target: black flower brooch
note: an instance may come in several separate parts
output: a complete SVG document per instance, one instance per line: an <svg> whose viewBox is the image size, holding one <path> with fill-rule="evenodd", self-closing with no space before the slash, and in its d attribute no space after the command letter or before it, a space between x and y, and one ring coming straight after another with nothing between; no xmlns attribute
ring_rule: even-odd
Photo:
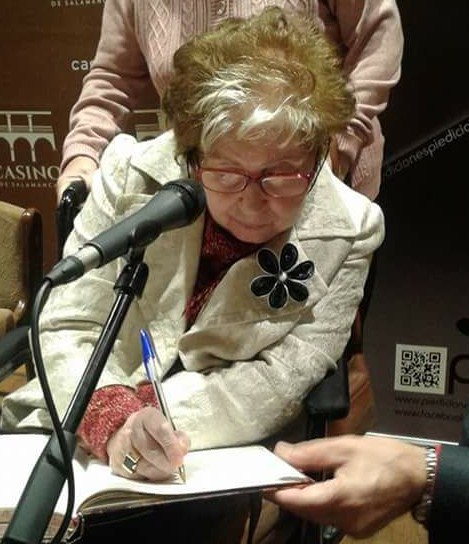
<svg viewBox="0 0 469 544"><path fill-rule="evenodd" d="M313 262L309 260L296 264L298 259L298 249L292 244L287 242L281 250L280 259L269 249L263 248L258 251L257 260L260 267L266 274L258 276L252 280L250 287L253 294L258 297L268 296L268 304L270 308L275 309L283 308L286 304L289 297L297 302L301 302L307 299L308 295L308 291L303 282L312 277L314 270L314 266Z"/></svg>

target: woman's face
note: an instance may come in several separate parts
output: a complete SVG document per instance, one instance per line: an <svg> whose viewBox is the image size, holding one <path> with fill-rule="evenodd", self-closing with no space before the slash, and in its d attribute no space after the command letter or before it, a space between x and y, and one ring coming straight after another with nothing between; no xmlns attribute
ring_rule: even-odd
<svg viewBox="0 0 469 544"><path fill-rule="evenodd" d="M303 203L306 193L299 196L278 198L265 194L259 182L250 181L242 192L232 193L221 193L205 189L207 206L214 220L221 226L241 241L253 243L264 243L291 227L295 222ZM255 178L259 176L280 173L284 174L309 173L315 165L315 154L298 145L290 145L283 148L274 142L264 143L236 141L226 136L219 139L203 157L200 166L204 168L214 168L240 171Z"/></svg>

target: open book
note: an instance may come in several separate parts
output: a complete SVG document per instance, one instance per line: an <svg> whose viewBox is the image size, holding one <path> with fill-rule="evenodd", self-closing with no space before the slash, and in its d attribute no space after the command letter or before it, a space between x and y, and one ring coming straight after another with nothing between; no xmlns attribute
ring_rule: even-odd
<svg viewBox="0 0 469 544"><path fill-rule="evenodd" d="M309 478L289 465L262 445L194 451L187 454L184 461L187 482L181 480L177 472L170 479L160 482L134 481L112 474L109 466L88 455L77 446L73 462L76 492L73 518L75 522L90 514L102 514L123 509L160 503L236 493L244 493L308 482ZM0 434L0 536L2 536L34 466L50 436L41 434ZM56 506L49 530L53 533L57 528L66 509L67 493L66 483Z"/></svg>

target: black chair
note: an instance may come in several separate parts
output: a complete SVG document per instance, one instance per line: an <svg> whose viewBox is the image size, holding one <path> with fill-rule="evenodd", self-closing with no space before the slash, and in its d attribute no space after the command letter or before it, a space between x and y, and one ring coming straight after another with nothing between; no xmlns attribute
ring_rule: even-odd
<svg viewBox="0 0 469 544"><path fill-rule="evenodd" d="M337 363L337 370L329 374L314 388L310 392L305 401L305 407L308 416L306 434L307 439L321 438L328 435L328 426L331 422L345 418L349 413L351 404L349 382L348 364L354 354L363 352L363 330L369 307L376 274L376 255L374 253L364 288L364 294L351 332L351 336L341 357ZM337 544L343 539L344 535L334 527L315 524L308 522L304 522L301 527L300 534L295 535L290 544ZM315 481L322 481L331 476L324 472L310 474Z"/></svg>
<svg viewBox="0 0 469 544"><path fill-rule="evenodd" d="M10 331L0 339L0 381L5 379L21 366L24 364L26 369L26 377L28 380L33 378L35 374L29 342L29 326L23 325Z"/></svg>
<svg viewBox="0 0 469 544"><path fill-rule="evenodd" d="M88 194L88 190L85 181L79 177L75 177L63 192L58 206L56 210L57 255L59 260L62 256L63 248L66 240L73 228L73 221L80 210Z"/></svg>
<svg viewBox="0 0 469 544"><path fill-rule="evenodd" d="M348 362L350 358L348 345L342 356L337 363L337 370L329 374L314 388L310 392L304 401L307 414L307 420L306 439L322 438L326 436L329 422L344 418L348 415L350 407L350 400L348 374ZM299 528L299 534L295 533L289 544L338 544L344 536L332 526L325 526L304 521ZM324 481L329 475L323 472L309 474L316 481Z"/></svg>

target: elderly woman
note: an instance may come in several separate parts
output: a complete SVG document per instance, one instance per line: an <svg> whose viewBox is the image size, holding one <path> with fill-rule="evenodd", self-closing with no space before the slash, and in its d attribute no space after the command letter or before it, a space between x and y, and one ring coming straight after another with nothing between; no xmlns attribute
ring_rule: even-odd
<svg viewBox="0 0 469 544"><path fill-rule="evenodd" d="M82 446L108 463L118 475L159 480L180 465L188 448L197 449L257 442L279 433L300 416L304 397L336 363L346 344L362 293L371 257L383 239L383 217L379 207L335 178L325 161L330 137L344 129L354 112L354 102L332 48L314 24L270 7L259 15L246 20L232 19L181 47L174 56L174 73L163 101L173 129L153 140L139 144L129 135L118 135L104 153L88 199L66 244L68 253L134 211L170 181L190 176L204 187L208 209L191 225L162 234L144 253L151 275L141 298L133 304L78 431ZM41 344L59 413L65 410L111 307L114 284L126 260L120 259L90 272L75 282L53 290L41 320ZM50 425L39 385L34 380L7 398L3 407L3 427ZM151 386L145 379L139 354L139 328L147 327L154 337L164 374L163 388L178 432L173 432L156 406ZM131 453L137 461L130 472L123 462Z"/></svg>

